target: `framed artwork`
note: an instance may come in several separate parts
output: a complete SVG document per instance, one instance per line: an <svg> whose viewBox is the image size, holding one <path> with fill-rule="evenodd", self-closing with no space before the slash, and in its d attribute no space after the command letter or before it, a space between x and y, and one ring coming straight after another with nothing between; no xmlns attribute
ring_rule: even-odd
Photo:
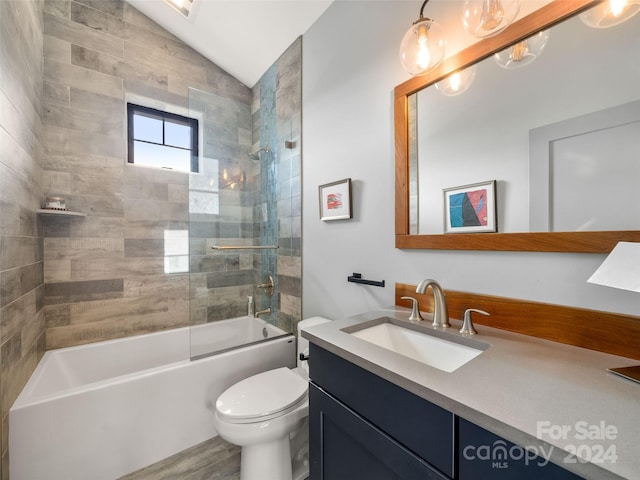
<svg viewBox="0 0 640 480"><path fill-rule="evenodd" d="M445 224L444 229L445 233L497 232L496 213L496 180L490 181L444 189Z"/></svg>
<svg viewBox="0 0 640 480"><path fill-rule="evenodd" d="M351 178L345 179L319 186L320 214L321 221L328 221L352 218L351 195Z"/></svg>

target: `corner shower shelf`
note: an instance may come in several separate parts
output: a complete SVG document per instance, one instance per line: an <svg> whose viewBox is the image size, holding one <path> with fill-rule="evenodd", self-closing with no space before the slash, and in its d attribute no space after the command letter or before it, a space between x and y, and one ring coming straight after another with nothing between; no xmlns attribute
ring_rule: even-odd
<svg viewBox="0 0 640 480"><path fill-rule="evenodd" d="M42 209L36 209L36 213L41 215L54 216L80 217L86 217L87 214L80 212L70 211L64 210Z"/></svg>

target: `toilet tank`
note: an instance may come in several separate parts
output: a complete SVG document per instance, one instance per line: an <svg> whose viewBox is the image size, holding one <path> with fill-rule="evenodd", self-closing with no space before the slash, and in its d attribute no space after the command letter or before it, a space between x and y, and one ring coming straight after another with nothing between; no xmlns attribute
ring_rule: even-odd
<svg viewBox="0 0 640 480"><path fill-rule="evenodd" d="M297 345L297 366L302 368L308 372L308 361L300 361L300 353L304 354L304 356L308 356L309 352L309 344L308 340L302 337L302 331L307 328L320 324L329 322L333 320L317 316L301 320L298 324Z"/></svg>

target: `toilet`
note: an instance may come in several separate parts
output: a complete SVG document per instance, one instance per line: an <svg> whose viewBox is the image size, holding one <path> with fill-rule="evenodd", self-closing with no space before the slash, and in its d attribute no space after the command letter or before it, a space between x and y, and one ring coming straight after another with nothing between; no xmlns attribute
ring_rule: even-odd
<svg viewBox="0 0 640 480"><path fill-rule="evenodd" d="M240 480L303 480L309 475L308 433L308 363L299 359L295 370L284 367L264 372L244 379L224 391L217 399L214 417L214 425L221 438L241 447L241 459ZM299 354L308 355L308 340L301 338L301 331L311 326L331 321L321 317L314 317L298 322L297 350Z"/></svg>

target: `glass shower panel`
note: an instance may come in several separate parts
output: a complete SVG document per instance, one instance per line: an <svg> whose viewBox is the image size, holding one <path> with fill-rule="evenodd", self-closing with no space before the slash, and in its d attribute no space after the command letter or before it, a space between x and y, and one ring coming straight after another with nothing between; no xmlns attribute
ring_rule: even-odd
<svg viewBox="0 0 640 480"><path fill-rule="evenodd" d="M277 181L277 169L274 153L270 148L253 155L251 137L253 132L251 105L230 97L225 97L190 88L189 95L190 117L200 120L199 173L190 173L189 192L189 245L190 293L191 357L196 358L283 335L288 333L275 326L278 313L277 266L277 250L251 247L277 244L277 216L274 212L278 188ZM253 298L256 312L270 308L270 312L262 313L258 319L248 316L249 297ZM263 286L269 277L274 279L274 289L269 289Z"/></svg>

